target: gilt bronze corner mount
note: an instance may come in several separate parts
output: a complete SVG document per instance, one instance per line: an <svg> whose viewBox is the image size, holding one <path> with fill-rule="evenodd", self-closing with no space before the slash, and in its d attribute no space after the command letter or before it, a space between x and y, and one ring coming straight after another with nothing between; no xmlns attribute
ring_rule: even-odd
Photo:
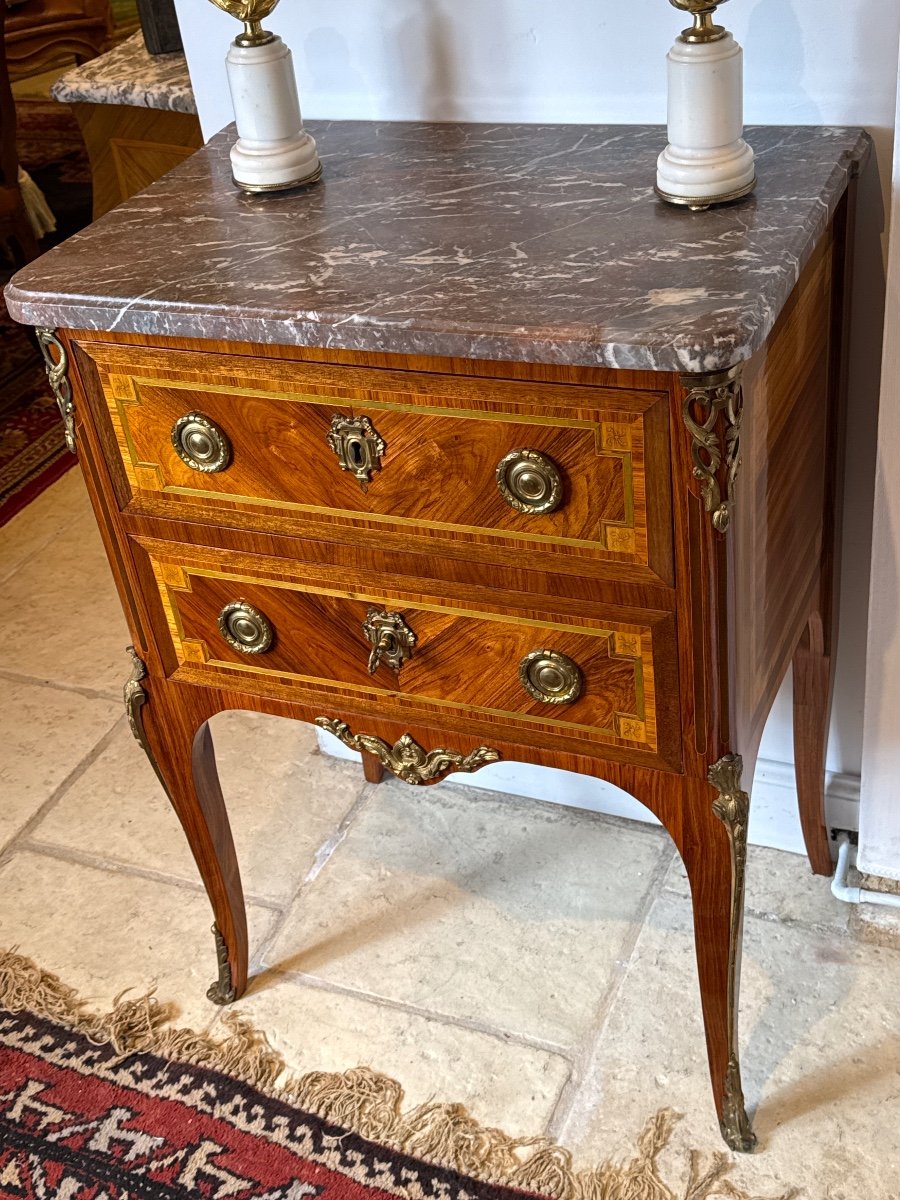
<svg viewBox="0 0 900 1200"><path fill-rule="evenodd" d="M702 375L682 375L679 380L686 393L683 403L683 419L692 439L693 474L700 482L705 510L712 515L713 526L721 533L727 533L735 506L736 485L741 466L740 442L743 411L742 368L740 364L726 371ZM720 413L724 416L724 433L720 432Z"/></svg>
<svg viewBox="0 0 900 1200"><path fill-rule="evenodd" d="M68 352L54 329L46 327L38 327L35 331L44 362L48 379L64 423L66 447L73 454L77 454L75 428L75 412L70 381L68 377L69 365Z"/></svg>
<svg viewBox="0 0 900 1200"><path fill-rule="evenodd" d="M145 753L159 780L168 795L168 788L144 729L142 711L148 699L148 694L142 684L147 675L146 666L133 646L127 646L132 665L132 671L125 683L123 691L126 714L132 734Z"/></svg>

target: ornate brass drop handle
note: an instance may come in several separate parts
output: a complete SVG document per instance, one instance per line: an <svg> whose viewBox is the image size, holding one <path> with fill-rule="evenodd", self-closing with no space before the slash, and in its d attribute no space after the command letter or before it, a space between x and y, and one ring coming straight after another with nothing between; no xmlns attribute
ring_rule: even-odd
<svg viewBox="0 0 900 1200"><path fill-rule="evenodd" d="M498 464L496 470L496 481L501 494L508 504L518 511L531 514L542 514L551 512L558 508L562 500L562 474L558 466L551 458L536 450L525 448L509 452Z"/></svg>
<svg viewBox="0 0 900 1200"><path fill-rule="evenodd" d="M383 611L373 607L368 610L367 620L363 623L363 630L372 648L368 663L369 674L375 674L382 660L395 672L399 672L404 662L411 658L418 638L399 613Z"/></svg>
<svg viewBox="0 0 900 1200"><path fill-rule="evenodd" d="M553 650L539 649L528 654L521 661L519 667L519 677L524 689L535 699L546 704L561 704L574 702L581 695L583 688L583 674L577 664L569 657Z"/></svg>
<svg viewBox="0 0 900 1200"><path fill-rule="evenodd" d="M173 426L171 433L172 444L180 459L191 469L204 473L215 473L223 471L229 466L231 459L231 444L226 434L217 424L200 412L190 412L179 418Z"/></svg>
<svg viewBox="0 0 900 1200"><path fill-rule="evenodd" d="M245 601L237 601L224 606L218 618L218 627L222 636L232 648L246 654L261 654L267 652L272 646L275 634L273 626L263 613Z"/></svg>

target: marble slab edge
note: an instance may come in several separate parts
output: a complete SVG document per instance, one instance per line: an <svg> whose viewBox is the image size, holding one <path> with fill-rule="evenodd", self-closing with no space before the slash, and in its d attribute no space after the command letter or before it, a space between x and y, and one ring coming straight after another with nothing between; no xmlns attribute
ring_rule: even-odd
<svg viewBox="0 0 900 1200"><path fill-rule="evenodd" d="M56 80L51 89L52 98L61 103L90 103L137 107L196 115L197 108L184 53L152 55L146 50L142 33L138 32L124 42L96 58L74 67Z"/></svg>
<svg viewBox="0 0 900 1200"><path fill-rule="evenodd" d="M610 340L601 328L571 326L555 329L494 326L429 328L422 319L394 323L382 317L368 321L351 313L318 318L307 312L292 314L261 309L237 312L226 306L197 306L167 302L162 310L147 299L105 304L93 298L54 299L21 289L13 282L6 287L5 297L11 317L24 324L79 331L132 333L146 336L225 341L349 351L460 358L679 373L724 371L753 356L764 344L776 320L838 206L851 178L862 170L871 154L872 140L868 132L859 129L857 143L837 161L804 229L804 241L790 272L784 272L777 290L759 295L732 329L720 330L711 343L708 326L689 328L669 342L631 342Z"/></svg>

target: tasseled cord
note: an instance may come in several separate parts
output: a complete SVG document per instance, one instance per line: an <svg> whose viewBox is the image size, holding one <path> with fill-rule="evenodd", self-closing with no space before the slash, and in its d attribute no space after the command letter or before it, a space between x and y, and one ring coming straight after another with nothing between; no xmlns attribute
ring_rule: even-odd
<svg viewBox="0 0 900 1200"><path fill-rule="evenodd" d="M594 1170L575 1171L570 1152L543 1137L519 1140L475 1121L461 1105L428 1103L403 1113L403 1088L396 1082L363 1066L340 1074L316 1072L297 1078L288 1077L284 1061L261 1033L235 1011L222 1018L228 1032L222 1040L169 1025L174 1009L157 1001L152 992L130 1000L121 992L106 1015L90 1013L75 991L13 950L0 953L0 1008L13 1013L27 1011L81 1033L96 1044L110 1045L121 1058L136 1053L151 1053L162 1058L209 1068L240 1080L270 1096L376 1143L491 1184L510 1187L556 1200L710 1200L714 1197L754 1200L727 1178L734 1166L728 1154L716 1153L707 1160L697 1152L691 1152L688 1180L676 1191L660 1177L658 1157L669 1143L678 1115L662 1109L641 1132L635 1157L627 1163L607 1162ZM790 1200L798 1194L791 1189L778 1200Z"/></svg>
<svg viewBox="0 0 900 1200"><path fill-rule="evenodd" d="M35 237L39 239L50 233L56 232L57 223L42 191L26 171L19 165L18 172L18 183L22 196L27 216L34 232Z"/></svg>

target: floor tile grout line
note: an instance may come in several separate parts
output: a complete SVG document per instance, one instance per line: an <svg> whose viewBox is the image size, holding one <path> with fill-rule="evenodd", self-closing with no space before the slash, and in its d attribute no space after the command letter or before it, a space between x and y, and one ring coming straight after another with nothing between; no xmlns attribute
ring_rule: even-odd
<svg viewBox="0 0 900 1200"><path fill-rule="evenodd" d="M90 688L85 686L52 680L42 676L35 676L0 668L0 678L12 682L50 688L54 690L81 695L89 699L93 699L116 703L122 703L121 692L108 692L101 689Z"/></svg>
<svg viewBox="0 0 900 1200"><path fill-rule="evenodd" d="M116 859L107 858L58 843L47 842L30 837L23 840L17 849L77 865L164 884L206 896L206 889L201 879L193 881L161 871ZM245 893L245 900L248 905L281 912L281 902L252 893Z"/></svg>
<svg viewBox="0 0 900 1200"><path fill-rule="evenodd" d="M126 721L126 717L123 715L116 718L112 725L95 743L56 787L49 796L4 846L0 847L0 866L4 865L15 852L20 843L30 839L30 834L52 810L77 780L81 778L106 750Z"/></svg>
<svg viewBox="0 0 900 1200"><path fill-rule="evenodd" d="M315 990L355 998L379 1008L383 1008L413 1016L435 1023L478 1033L502 1042L554 1055L572 1064L571 1050L560 1044L507 1030L473 1018L467 1018L401 1001L298 971L283 971L270 966L265 972ZM253 995L252 989L246 996Z"/></svg>
<svg viewBox="0 0 900 1200"><path fill-rule="evenodd" d="M358 817L368 806L376 786L363 781L355 799L339 822L336 829L323 840L315 854L313 865L290 896L282 904L279 919L274 922L266 937L251 956L250 967L253 972L267 970L265 958L283 930L293 907L306 891L316 880L345 839Z"/></svg>
<svg viewBox="0 0 900 1200"><path fill-rule="evenodd" d="M818 921L776 913L769 910L753 908L749 903L745 903L744 910L745 919L757 920L770 924L784 925L818 935L831 935L841 937L852 937L849 926L845 927ZM661 889L661 895L690 902L690 896L670 886L666 886ZM826 882L830 888L830 883Z"/></svg>
<svg viewBox="0 0 900 1200"><path fill-rule="evenodd" d="M591 1080L590 1068L618 997L631 968L638 942L655 905L663 893L663 883L678 852L669 839L653 869L649 885L620 953L616 957L611 979L600 1000L590 1029L572 1055L573 1068L567 1080L563 1083L545 1126L546 1135L555 1140L562 1140L568 1122L578 1102Z"/></svg>

